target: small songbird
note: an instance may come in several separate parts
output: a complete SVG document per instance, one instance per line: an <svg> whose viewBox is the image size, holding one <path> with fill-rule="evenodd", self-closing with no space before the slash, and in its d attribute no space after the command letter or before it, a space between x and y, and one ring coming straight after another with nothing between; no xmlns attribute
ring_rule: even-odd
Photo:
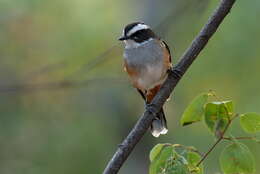
<svg viewBox="0 0 260 174"><path fill-rule="evenodd" d="M124 69L128 74L133 85L138 91L141 95L147 104L149 104L159 90L161 86L166 79L168 70L172 67L170 51L166 43L157 36L152 30L149 26L141 22L134 22L136 23L131 23L125 26L122 37L119 38L120 41L124 41L125 45L124 56ZM162 134L166 134L168 132L166 120L164 112L162 108L153 121L151 125L151 132L153 136L157 137Z"/></svg>

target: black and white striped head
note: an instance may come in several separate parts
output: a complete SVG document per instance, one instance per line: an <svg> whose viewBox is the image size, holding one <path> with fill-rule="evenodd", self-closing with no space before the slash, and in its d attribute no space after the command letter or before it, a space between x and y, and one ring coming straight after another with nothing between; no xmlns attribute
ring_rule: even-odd
<svg viewBox="0 0 260 174"><path fill-rule="evenodd" d="M123 31L122 37L119 38L120 41L124 41L127 48L137 47L143 44L152 39L157 38L157 37L154 32L153 32L149 26L141 22L135 22L127 25L125 27Z"/></svg>

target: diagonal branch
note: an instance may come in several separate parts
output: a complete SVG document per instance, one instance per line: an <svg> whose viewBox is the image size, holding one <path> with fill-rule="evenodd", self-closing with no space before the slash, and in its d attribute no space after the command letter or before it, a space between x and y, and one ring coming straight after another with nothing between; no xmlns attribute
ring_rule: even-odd
<svg viewBox="0 0 260 174"><path fill-rule="evenodd" d="M210 18L207 23L202 29L196 38L192 41L191 45L185 52L181 58L180 61L172 71L170 71L167 79L163 85L161 89L154 98L152 102L146 109L142 117L138 121L134 127L129 134L118 148L114 155L107 165L103 173L104 174L116 174L119 170L134 148L143 136L151 124L152 120L159 111L176 86L179 81L192 63L197 57L200 52L204 48L208 41L215 32L225 17L229 12L236 0L221 0L221 1L218 7Z"/></svg>

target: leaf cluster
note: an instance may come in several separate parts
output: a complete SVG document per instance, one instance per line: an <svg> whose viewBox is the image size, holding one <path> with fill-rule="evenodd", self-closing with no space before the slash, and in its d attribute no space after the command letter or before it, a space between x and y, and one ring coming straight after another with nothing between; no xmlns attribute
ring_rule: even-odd
<svg viewBox="0 0 260 174"><path fill-rule="evenodd" d="M241 128L247 133L256 133L260 131L260 114L254 113L247 113L241 114L235 113L233 102L232 100L220 100L215 93L212 91L208 93L203 93L194 98L190 104L188 105L183 114L180 121L181 125L186 126L203 120L210 133L211 133L218 139L214 144L202 157L194 147L190 148L182 145L170 144L158 144L150 151L150 159L151 163L150 167L149 174L186 174L190 173L203 174L203 162L209 154L221 140L230 140L230 142L224 149L220 155L219 160L222 171L226 174L233 174L237 173L246 174L250 174L255 172L255 164L254 157L247 146L238 141L240 139L248 139L260 141L253 137L232 137L234 136L226 137L224 136L234 119L239 118ZM214 97L215 100L209 101L209 97ZM181 147L182 151L176 150L177 147Z"/></svg>
<svg viewBox="0 0 260 174"><path fill-rule="evenodd" d="M186 174L190 172L190 171L195 172L199 174L203 174L203 166L197 167L196 165L198 161L199 163L200 157L200 156L196 149L178 145L179 144L158 144L151 150L150 155L150 160L151 162L149 170L149 174L172 174L176 173L181 174Z"/></svg>

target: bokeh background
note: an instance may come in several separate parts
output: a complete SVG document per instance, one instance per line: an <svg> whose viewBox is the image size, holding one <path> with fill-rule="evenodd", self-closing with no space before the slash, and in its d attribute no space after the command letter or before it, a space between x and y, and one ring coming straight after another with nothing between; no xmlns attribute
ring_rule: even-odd
<svg viewBox="0 0 260 174"><path fill-rule="evenodd" d="M102 173L104 167L115 151L118 145L128 133L144 110L144 104L138 93L132 88L122 67L122 53L123 47L117 40L126 24L135 21L143 21L153 27L158 34L167 42L171 49L175 63L199 31L219 2L212 0L116 0L112 1L100 0L32 0L0 0L0 174L72 174ZM234 99L236 112L241 113L252 111L260 113L260 49L260 25L259 21L260 11L260 0L254 0L246 1L238 0L234 7L217 32L181 81L172 95L172 99L165 106L169 127L169 133L157 139L147 133L126 162L119 173L124 174L130 174L134 173L143 174L147 173L149 164L148 154L151 149L156 143L176 143L195 146L204 153L214 141L213 137L201 122L187 127L181 127L179 121L184 109L188 104L198 93L214 89L222 99ZM224 142L213 151L205 163L207 173L220 173L218 157L221 151L228 142ZM256 159L256 164L260 163L260 155L259 144L244 139L243 142L251 148ZM237 136L245 135L236 121L231 129L232 135ZM260 174L260 168L257 164L256 173Z"/></svg>

